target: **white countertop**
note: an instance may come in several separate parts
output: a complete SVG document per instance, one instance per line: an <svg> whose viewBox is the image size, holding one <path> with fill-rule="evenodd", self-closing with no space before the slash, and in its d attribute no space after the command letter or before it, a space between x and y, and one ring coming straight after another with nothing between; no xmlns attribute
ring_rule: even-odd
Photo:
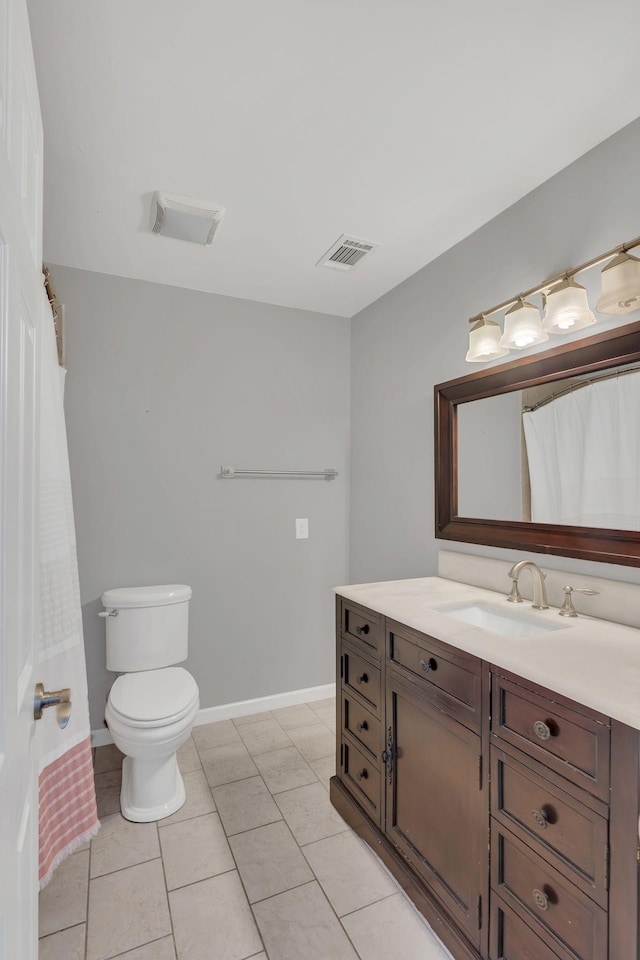
<svg viewBox="0 0 640 960"><path fill-rule="evenodd" d="M640 629L580 615L576 618L560 618L557 607L535 612L527 601L516 608L544 621L562 624L563 629L519 638L505 637L466 623L433 609L443 604L457 602L486 602L511 608L503 594L437 577L335 587L336 594L512 672L640 730Z"/></svg>

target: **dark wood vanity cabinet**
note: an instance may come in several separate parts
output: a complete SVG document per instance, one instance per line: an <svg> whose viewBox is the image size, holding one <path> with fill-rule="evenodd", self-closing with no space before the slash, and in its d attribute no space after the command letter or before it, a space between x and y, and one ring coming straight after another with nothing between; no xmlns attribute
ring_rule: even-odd
<svg viewBox="0 0 640 960"><path fill-rule="evenodd" d="M638 827L640 779L640 734L635 730L365 608L338 598L337 617L338 701L338 773L331 783L331 800L342 815L383 859L457 960L640 960Z"/></svg>

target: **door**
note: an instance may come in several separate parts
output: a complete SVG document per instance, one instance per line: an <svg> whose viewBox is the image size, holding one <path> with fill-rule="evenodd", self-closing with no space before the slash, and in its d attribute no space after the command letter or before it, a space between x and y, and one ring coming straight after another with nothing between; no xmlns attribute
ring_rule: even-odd
<svg viewBox="0 0 640 960"><path fill-rule="evenodd" d="M39 334L47 306L42 287L41 260L42 130L25 0L0 0L0 812L0 960L35 960L37 953L37 850L38 818L36 734L33 712L38 627L38 428Z"/></svg>
<svg viewBox="0 0 640 960"><path fill-rule="evenodd" d="M480 944L481 894L486 868L487 844L480 762L481 742L478 735L433 706L421 696L419 690L394 679L387 674L387 725L392 741L391 762L387 764L386 811L386 833L476 947Z"/></svg>

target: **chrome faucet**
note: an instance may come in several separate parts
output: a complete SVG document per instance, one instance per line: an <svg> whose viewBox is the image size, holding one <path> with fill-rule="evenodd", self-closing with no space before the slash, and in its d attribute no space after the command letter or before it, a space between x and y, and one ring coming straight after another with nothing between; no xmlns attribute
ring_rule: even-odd
<svg viewBox="0 0 640 960"><path fill-rule="evenodd" d="M512 589L506 600L517 603L522 602L522 598L519 592L518 585L518 580L520 572L525 568L529 568L531 571L533 587L533 601L532 605L534 609L548 609L548 605L545 586L545 575L535 563L529 560L522 560L513 565L508 574L512 581Z"/></svg>

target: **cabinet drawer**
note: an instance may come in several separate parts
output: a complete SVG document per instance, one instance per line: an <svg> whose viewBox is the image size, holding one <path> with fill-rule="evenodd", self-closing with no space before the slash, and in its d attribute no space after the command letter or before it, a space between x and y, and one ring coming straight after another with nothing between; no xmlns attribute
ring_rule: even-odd
<svg viewBox="0 0 640 960"><path fill-rule="evenodd" d="M502 829L492 821L492 848L491 879L492 889L500 894L505 903L512 902L528 913L534 926L539 925L563 947L582 960L600 960L607 955L607 913L545 861L534 853L520 840Z"/></svg>
<svg viewBox="0 0 640 960"><path fill-rule="evenodd" d="M365 749L369 751L379 764L381 749L381 723L367 710L354 699L343 694L343 731L348 731Z"/></svg>
<svg viewBox="0 0 640 960"><path fill-rule="evenodd" d="M591 802L589 807L559 787L560 778L547 779L491 744L491 815L503 826L511 830L546 858L566 877L594 900L605 907L607 902L607 886L608 826L605 806L584 795ZM600 813L590 807L597 806Z"/></svg>
<svg viewBox="0 0 640 960"><path fill-rule="evenodd" d="M363 648L375 657L380 658L382 653L384 631L382 617L374 612L342 599L341 620L341 627L342 635Z"/></svg>
<svg viewBox="0 0 640 960"><path fill-rule="evenodd" d="M342 781L363 808L376 823L380 824L381 820L382 779L381 774L375 763L361 751L344 739L341 750L342 756Z"/></svg>
<svg viewBox="0 0 640 960"><path fill-rule="evenodd" d="M524 751L562 775L595 795L607 801L609 784L609 727L589 712L581 713L500 676L494 674L492 722L494 734Z"/></svg>
<svg viewBox="0 0 640 960"><path fill-rule="evenodd" d="M405 678L418 683L429 698L458 719L477 727L480 722L481 662L474 657L446 646L435 639L411 630L391 621L387 621L387 647L389 663Z"/></svg>
<svg viewBox="0 0 640 960"><path fill-rule="evenodd" d="M380 714L381 670L343 642L342 663L342 682L345 690L359 699L379 718Z"/></svg>
<svg viewBox="0 0 640 960"><path fill-rule="evenodd" d="M492 895L491 899L490 922L490 945L489 954L490 960L566 960L566 953L559 954L555 952L534 933L522 920L517 913L501 902L497 896Z"/></svg>

